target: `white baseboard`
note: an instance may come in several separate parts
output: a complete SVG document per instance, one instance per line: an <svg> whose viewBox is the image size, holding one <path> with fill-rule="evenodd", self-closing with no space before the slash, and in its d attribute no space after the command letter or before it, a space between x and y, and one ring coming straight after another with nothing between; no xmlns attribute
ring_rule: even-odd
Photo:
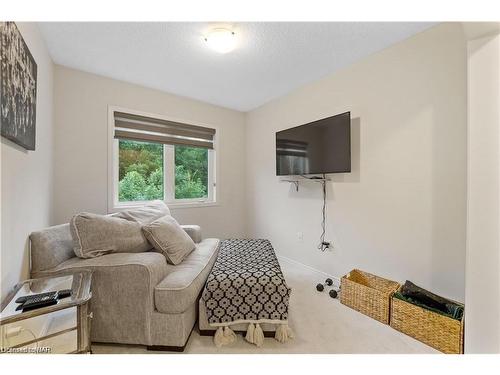
<svg viewBox="0 0 500 375"><path fill-rule="evenodd" d="M340 287L340 279L339 277L330 275L323 271L317 269L308 265L302 263L298 261L282 255L277 253L278 260L282 260L305 268L322 275L322 277L329 278L331 278L335 287Z"/></svg>

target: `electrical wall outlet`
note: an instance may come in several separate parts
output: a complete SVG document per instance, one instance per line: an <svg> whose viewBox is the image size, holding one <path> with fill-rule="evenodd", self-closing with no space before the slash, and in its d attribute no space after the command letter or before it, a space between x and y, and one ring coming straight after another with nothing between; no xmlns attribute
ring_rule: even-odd
<svg viewBox="0 0 500 375"><path fill-rule="evenodd" d="M303 240L303 232L300 231L296 233L297 239L300 242L304 241Z"/></svg>
<svg viewBox="0 0 500 375"><path fill-rule="evenodd" d="M322 251L326 251L327 250L332 251L333 249L333 242L327 241L322 241L324 242L320 243L319 247Z"/></svg>

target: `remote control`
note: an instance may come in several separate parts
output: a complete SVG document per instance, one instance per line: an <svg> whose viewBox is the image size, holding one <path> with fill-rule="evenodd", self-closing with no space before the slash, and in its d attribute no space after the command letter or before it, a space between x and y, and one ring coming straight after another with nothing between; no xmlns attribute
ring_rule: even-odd
<svg viewBox="0 0 500 375"><path fill-rule="evenodd" d="M42 294L29 296L23 304L22 306L23 312L29 311L38 308L52 305L57 304L58 300L58 292L51 292Z"/></svg>
<svg viewBox="0 0 500 375"><path fill-rule="evenodd" d="M15 300L15 303L19 303L23 304L25 302L30 298L35 297L39 297L50 296L58 292L50 291L52 292L47 292L38 294L21 296Z"/></svg>
<svg viewBox="0 0 500 375"><path fill-rule="evenodd" d="M61 299L66 298L71 296L72 292L72 290L70 289L66 289L64 290L60 290L58 293L58 299Z"/></svg>

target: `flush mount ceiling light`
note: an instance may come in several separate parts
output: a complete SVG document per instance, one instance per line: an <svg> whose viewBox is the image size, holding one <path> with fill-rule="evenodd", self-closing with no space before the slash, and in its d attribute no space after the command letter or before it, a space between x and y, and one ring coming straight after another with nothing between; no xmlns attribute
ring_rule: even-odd
<svg viewBox="0 0 500 375"><path fill-rule="evenodd" d="M217 52L223 54L227 53L233 50L236 46L236 36L234 32L228 29L224 28L215 28L208 33L204 38L205 41L208 47Z"/></svg>

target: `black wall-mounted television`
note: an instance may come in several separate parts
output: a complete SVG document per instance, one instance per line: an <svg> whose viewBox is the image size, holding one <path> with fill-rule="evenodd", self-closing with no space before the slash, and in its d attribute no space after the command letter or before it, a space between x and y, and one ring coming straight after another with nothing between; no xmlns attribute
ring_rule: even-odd
<svg viewBox="0 0 500 375"><path fill-rule="evenodd" d="M351 172L350 115L350 111L295 127L281 131L276 133L276 172L277 176L314 174L341 173Z"/></svg>

